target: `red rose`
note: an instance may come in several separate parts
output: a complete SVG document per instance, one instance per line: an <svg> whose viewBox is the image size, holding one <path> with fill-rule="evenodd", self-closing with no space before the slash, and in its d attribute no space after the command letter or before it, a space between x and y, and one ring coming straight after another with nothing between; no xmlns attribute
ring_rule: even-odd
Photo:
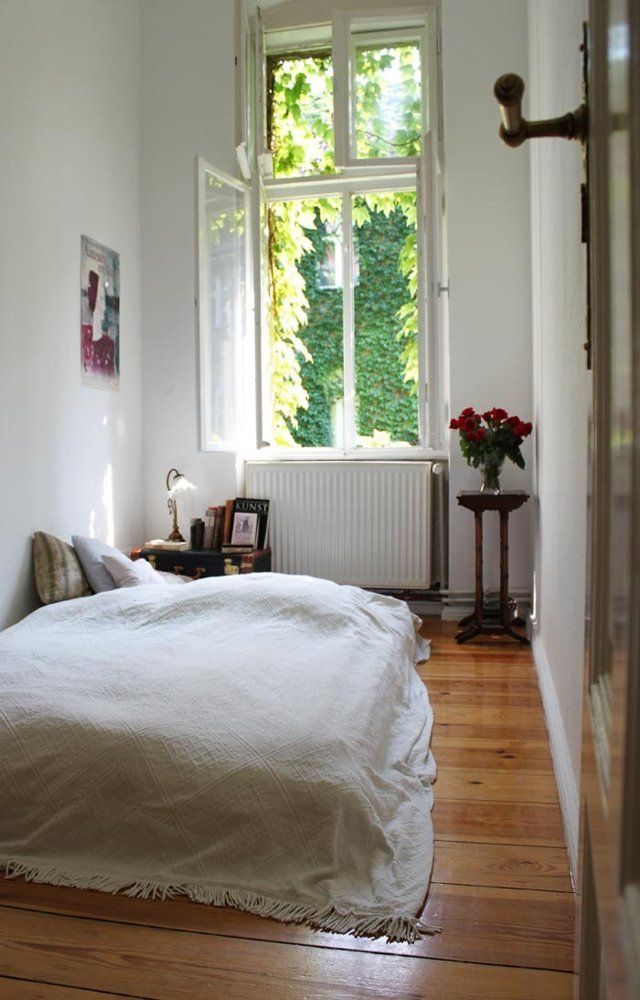
<svg viewBox="0 0 640 1000"><path fill-rule="evenodd" d="M482 415L485 421L489 422L492 418L492 410L487 410L489 411L485 411Z"/></svg>
<svg viewBox="0 0 640 1000"><path fill-rule="evenodd" d="M507 419L508 415L507 411L502 408L494 407L492 412L493 416L493 419L499 422Z"/></svg>
<svg viewBox="0 0 640 1000"><path fill-rule="evenodd" d="M478 428L476 432L475 431L476 440L481 442L487 437L487 433L486 429L482 428Z"/></svg>
<svg viewBox="0 0 640 1000"><path fill-rule="evenodd" d="M459 429L460 425L460 423L458 419L452 418L454 419L451 419L449 427L455 430Z"/></svg>
<svg viewBox="0 0 640 1000"><path fill-rule="evenodd" d="M475 412L473 407L468 407L461 411L460 417L468 417L472 416L476 413Z"/></svg>
<svg viewBox="0 0 640 1000"><path fill-rule="evenodd" d="M479 431L471 430L466 433L466 438L468 442L476 443L478 440Z"/></svg>
<svg viewBox="0 0 640 1000"><path fill-rule="evenodd" d="M463 432L467 433L474 432L476 428L476 420L472 417L468 416L460 420L460 427Z"/></svg>
<svg viewBox="0 0 640 1000"><path fill-rule="evenodd" d="M519 417L514 415L507 418L507 423L511 425L513 427L517 426L521 421Z"/></svg>
<svg viewBox="0 0 640 1000"><path fill-rule="evenodd" d="M527 423L520 421L515 425L513 427L513 431L516 436L521 439L527 436L531 433L532 427L531 423Z"/></svg>

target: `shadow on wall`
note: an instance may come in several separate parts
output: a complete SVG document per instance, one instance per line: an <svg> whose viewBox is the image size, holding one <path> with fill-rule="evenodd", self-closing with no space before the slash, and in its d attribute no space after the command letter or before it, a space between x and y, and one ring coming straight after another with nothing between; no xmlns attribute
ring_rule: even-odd
<svg viewBox="0 0 640 1000"><path fill-rule="evenodd" d="M24 616L28 611L36 608L40 604L35 590L33 566L32 539L29 537L24 539L21 549L17 555L16 562L16 579L8 604L4 610L4 621L9 625L14 623Z"/></svg>
<svg viewBox="0 0 640 1000"><path fill-rule="evenodd" d="M98 401L98 413L84 413L84 420L70 428L67 416L60 426L50 427L48 461L26 471L30 484L23 495L11 497L7 520L15 525L15 534L5 558L2 590L0 594L0 628L9 626L40 606L34 584L32 538L34 531L43 530L69 542L74 533L101 539L109 544L126 546L137 540L137 527L129 522L131 513L139 503L139 498L131 493L126 474L130 445L127 439L125 418L117 412L105 413L111 404L102 399L88 401L87 411ZM69 441L60 457L61 449L52 447L51 435L58 441ZM114 410L120 401L113 399Z"/></svg>

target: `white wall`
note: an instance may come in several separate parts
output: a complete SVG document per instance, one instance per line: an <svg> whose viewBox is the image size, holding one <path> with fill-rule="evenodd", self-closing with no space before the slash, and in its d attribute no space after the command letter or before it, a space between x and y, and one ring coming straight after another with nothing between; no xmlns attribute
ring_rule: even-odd
<svg viewBox="0 0 640 1000"><path fill-rule="evenodd" d="M197 373L194 158L199 154L226 172L235 173L234 4L229 0L142 0L143 35L142 42L143 87L142 94L143 355L145 387L144 418L145 433L146 537L168 534L169 525L164 480L169 467L175 466L198 486L197 512L237 494L235 456L199 452ZM184 534L189 522L187 510L180 522Z"/></svg>
<svg viewBox="0 0 640 1000"><path fill-rule="evenodd" d="M469 404L481 411L497 404L530 420L532 409L531 364L530 195L528 146L512 151L498 139L499 112L492 88L498 76L512 70L527 79L527 0L442 0L444 119L449 275L449 331L451 416ZM457 432L451 439L450 506L450 589L453 595L473 588L473 516L459 507L454 496L462 489L479 489L479 474L461 459ZM530 505L510 516L510 562L512 591L531 591L530 525ZM485 583L498 585L497 518L485 515ZM531 449L528 441L523 448L528 468L523 472L507 461L502 479L505 488L530 488Z"/></svg>
<svg viewBox="0 0 640 1000"><path fill-rule="evenodd" d="M139 73L140 22L137 0L4 0L0 7L0 90L2 94L0 214L0 406L2 487L0 491L0 625L12 623L32 608L31 534L39 528L67 538L73 533L93 533L124 547L139 539L142 526L140 420ZM87 388L80 384L80 236L84 233L120 252L121 268L121 387L118 392Z"/></svg>
<svg viewBox="0 0 640 1000"><path fill-rule="evenodd" d="M586 266L580 231L580 185L582 178L582 151L579 144L560 140L545 140L537 142L532 154L532 203L536 457L536 539L534 560L537 588L534 627L534 650L541 678L571 853L575 856L578 819L578 786L580 760L585 582L588 376L585 368ZM587 16L585 0L530 0L531 113L536 117L554 116L577 107L581 101L581 58L582 22Z"/></svg>

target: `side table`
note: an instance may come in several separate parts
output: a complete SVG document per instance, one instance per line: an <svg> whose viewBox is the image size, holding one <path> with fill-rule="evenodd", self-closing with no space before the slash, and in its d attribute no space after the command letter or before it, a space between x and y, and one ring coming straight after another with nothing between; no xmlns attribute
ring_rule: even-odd
<svg viewBox="0 0 640 1000"><path fill-rule="evenodd" d="M491 494L473 491L463 491L457 495L458 504L472 511L475 517L475 607L473 613L459 622L460 627L467 626L455 637L459 645L481 634L505 634L526 645L529 641L525 635L515 631L514 626L522 627L524 623L521 619L512 617L514 602L509 596L509 576L508 555L509 551L508 530L510 513L524 505L529 499L528 493L517 491L505 491L498 494ZM484 607L483 566L483 515L485 511L498 511L500 519L500 602L498 611L493 611Z"/></svg>

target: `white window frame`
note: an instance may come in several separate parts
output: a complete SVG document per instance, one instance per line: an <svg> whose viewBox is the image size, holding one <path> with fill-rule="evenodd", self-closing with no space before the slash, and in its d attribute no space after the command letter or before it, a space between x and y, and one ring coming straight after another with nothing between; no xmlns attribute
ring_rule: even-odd
<svg viewBox="0 0 640 1000"><path fill-rule="evenodd" d="M329 21L325 3L318 0L299 0L257 12L252 21L255 80L249 90L254 100L255 137L247 146L253 174L251 196L253 280L256 378L256 448L243 451L244 457L280 460L330 459L369 460L447 458L444 427L446 396L440 286L443 280L440 228L442 208L442 164L438 0L427 0L419 6L409 6L393 0L343 0L342 9L334 11L330 24L334 65L336 164L335 175L274 178L264 168L270 152L266 149L266 50L264 31L291 32L291 38L322 33ZM350 213L352 193L415 189L418 205L419 290L418 300L420 324L418 404L420 444L409 447L356 448L346 434L343 448L278 448L268 443L271 405L266 342L268 327L265 298L263 236L260 211L271 202L335 195L342 196ZM376 41L389 24L389 39L404 37L421 38L423 145L423 156L366 159L343 155L350 150L350 117L339 95L352 78L355 47L368 37L365 32L352 33L351 24L361 25L375 21ZM347 402L347 381L353 386L353 291L350 280L352 228L348 224L344 230L343 274L345 362L345 426L355 432L353 393ZM230 450L219 445L214 450Z"/></svg>
<svg viewBox="0 0 640 1000"><path fill-rule="evenodd" d="M391 43L400 41L417 40L420 44L422 101L421 107L422 131L423 136L429 131L430 114L429 101L431 90L429 86L429 67L432 63L428 46L429 30L429 17L424 8L412 7L399 7L385 14L368 11L334 11L332 27L332 42L334 77L334 124L335 160L337 168L358 169L392 164L399 170L417 163L418 157L384 157L366 158L357 156L357 138L355 102L355 75L356 49L363 43L387 40ZM354 31L354 26L358 24L364 27L367 22L375 22L376 31ZM414 26L407 23L413 21L422 22ZM407 27L397 25L406 22Z"/></svg>
<svg viewBox="0 0 640 1000"><path fill-rule="evenodd" d="M199 155L195 160L196 183L197 259L196 299L198 336L200 440L200 451L238 452L254 438L251 430L252 408L241 407L240 401L254 395L255 360L253 356L253 345L248 334L251 327L251 304L253 300L252 263L253 249L251 215L251 191L248 185L216 167ZM245 254L245 304L243 321L237 335L236 359L240 359L233 372L235 409L233 420L235 431L234 440L220 441L212 436L213 418L211 394L212 370L212 332L210 326L210 289L209 246L206 233L206 177L211 174L243 196L246 225Z"/></svg>

